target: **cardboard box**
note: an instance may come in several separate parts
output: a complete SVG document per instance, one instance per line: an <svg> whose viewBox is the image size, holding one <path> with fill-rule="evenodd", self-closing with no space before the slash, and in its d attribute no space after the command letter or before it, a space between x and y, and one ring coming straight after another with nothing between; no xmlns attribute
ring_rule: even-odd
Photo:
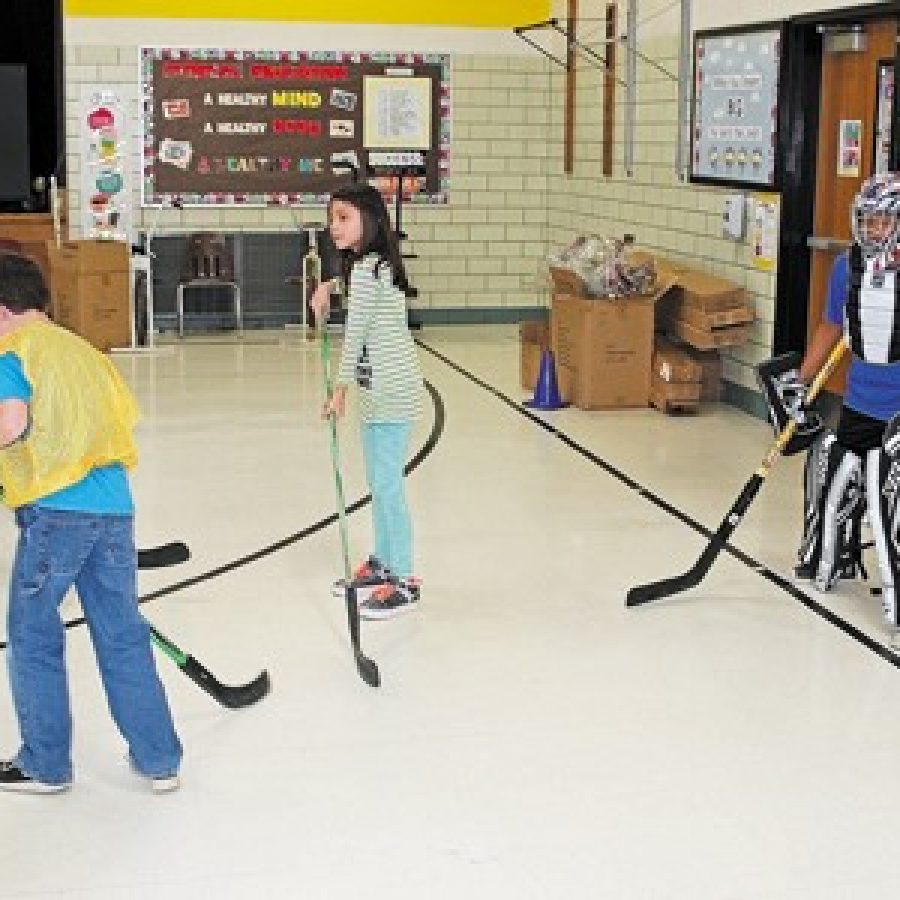
<svg viewBox="0 0 900 900"><path fill-rule="evenodd" d="M593 299L561 293L554 293L551 321L551 346L555 356L558 378L561 371L572 380L571 394L563 397L583 409L646 407L649 393L656 302L671 286L670 282L659 286L656 293L650 295L608 299Z"/></svg>
<svg viewBox="0 0 900 900"><path fill-rule="evenodd" d="M523 389L533 391L537 383L542 352L550 347L550 330L549 323L544 321L530 321L521 323L519 328L520 338L520 382Z"/></svg>
<svg viewBox="0 0 900 900"><path fill-rule="evenodd" d="M722 398L723 380L723 363L719 350L704 351L689 347L685 347L686 352L695 360L702 370L701 387L701 401L718 401Z"/></svg>
<svg viewBox="0 0 900 900"><path fill-rule="evenodd" d="M678 319L686 322L702 330L711 330L715 328L751 323L755 318L755 311L742 294L740 301L736 305L719 309L705 309L689 301L677 286L659 306L659 314L661 318Z"/></svg>
<svg viewBox="0 0 900 900"><path fill-rule="evenodd" d="M663 412L668 413L678 410L683 411L696 411L699 407L701 392L701 382L670 382L662 380L654 374L651 383L649 399L651 405Z"/></svg>
<svg viewBox="0 0 900 900"><path fill-rule="evenodd" d="M751 325L736 325L712 329L702 329L681 320L663 319L666 334L673 335L682 341L698 349L709 350L725 347L742 345L751 338Z"/></svg>
<svg viewBox="0 0 900 900"><path fill-rule="evenodd" d="M130 345L131 294L127 244L118 242L83 241L66 241L58 248L49 246L53 292L53 317L56 322L80 335L102 351Z"/></svg>
<svg viewBox="0 0 900 900"><path fill-rule="evenodd" d="M550 272L554 293L566 294L571 296L586 297L588 293L585 281L578 275L574 272L568 269L554 266L550 266Z"/></svg>
<svg viewBox="0 0 900 900"><path fill-rule="evenodd" d="M49 249L51 265L54 269L64 269L74 274L105 274L111 272L129 272L129 246L123 242L112 241L78 240L79 241L62 241L59 248L52 244Z"/></svg>
<svg viewBox="0 0 900 900"><path fill-rule="evenodd" d="M679 291L679 303L695 307L706 312L712 312L731 309L745 305L745 293L743 288L728 280L691 269L682 267L675 275Z"/></svg>
<svg viewBox="0 0 900 900"><path fill-rule="evenodd" d="M701 365L685 350L671 343L663 337L658 335L655 340L653 360L653 376L665 382L680 383L701 383L703 371Z"/></svg>

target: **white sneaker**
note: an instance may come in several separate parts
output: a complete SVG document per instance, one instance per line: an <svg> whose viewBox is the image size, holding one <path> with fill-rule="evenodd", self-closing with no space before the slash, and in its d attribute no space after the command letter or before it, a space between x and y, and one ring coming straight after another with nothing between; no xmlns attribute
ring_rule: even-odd
<svg viewBox="0 0 900 900"><path fill-rule="evenodd" d="M151 789L155 793L168 793L177 790L180 786L180 779L178 773L172 773L167 775L155 776L149 776L140 771L136 766L133 759L129 754L127 758L130 767L133 772L140 777L150 782Z"/></svg>
<svg viewBox="0 0 900 900"><path fill-rule="evenodd" d="M154 793L168 793L180 789L180 779L178 774L175 773L170 775L151 778L151 786Z"/></svg>

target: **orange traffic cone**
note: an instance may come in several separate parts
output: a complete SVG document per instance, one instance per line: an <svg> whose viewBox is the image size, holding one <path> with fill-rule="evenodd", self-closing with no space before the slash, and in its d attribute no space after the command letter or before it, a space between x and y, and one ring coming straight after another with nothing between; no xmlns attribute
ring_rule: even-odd
<svg viewBox="0 0 900 900"><path fill-rule="evenodd" d="M551 350L545 349L542 353L539 374L533 399L529 401L525 401L523 405L529 408L545 410L555 410L569 406L560 398L556 374L554 357Z"/></svg>

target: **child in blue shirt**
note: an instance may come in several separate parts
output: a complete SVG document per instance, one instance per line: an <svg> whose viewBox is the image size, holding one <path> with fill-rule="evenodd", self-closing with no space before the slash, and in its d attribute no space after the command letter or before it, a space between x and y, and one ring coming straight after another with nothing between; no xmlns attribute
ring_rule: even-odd
<svg viewBox="0 0 900 900"><path fill-rule="evenodd" d="M0 253L0 476L6 504L14 510L19 534L9 590L7 655L10 684L22 742L14 758L0 763L0 789L49 794L69 788L73 777L71 757L72 727L64 656L65 632L58 608L71 587L77 591L92 640L111 713L128 746L130 763L159 792L177 787L182 750L152 655L149 627L138 611L133 505L126 472L138 459L132 431L138 416L137 403L110 361L79 337L51 323L46 313L49 292L35 263L16 254Z"/></svg>

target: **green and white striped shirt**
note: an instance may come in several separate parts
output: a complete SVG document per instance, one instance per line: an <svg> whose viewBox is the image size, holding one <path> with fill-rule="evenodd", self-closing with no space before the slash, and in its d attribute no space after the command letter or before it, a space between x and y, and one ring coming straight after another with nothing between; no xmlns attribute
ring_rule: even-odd
<svg viewBox="0 0 900 900"><path fill-rule="evenodd" d="M338 384L358 383L361 419L365 422L401 422L412 421L421 416L423 379L416 351L408 327L405 294L392 283L392 268L384 262L375 274L378 255L370 254L354 264L351 271L348 310L341 361L337 379Z"/></svg>

